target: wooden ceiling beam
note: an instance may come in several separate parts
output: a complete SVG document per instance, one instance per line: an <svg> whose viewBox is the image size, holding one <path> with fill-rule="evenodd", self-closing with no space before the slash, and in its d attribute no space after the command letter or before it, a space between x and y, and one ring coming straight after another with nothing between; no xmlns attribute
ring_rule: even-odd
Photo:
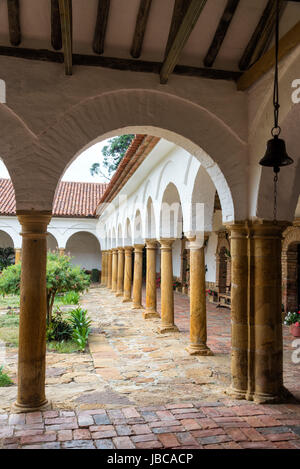
<svg viewBox="0 0 300 469"><path fill-rule="evenodd" d="M132 57L139 58L141 54L143 42L149 16L152 3L152 0L140 0L140 3L138 12L133 40L130 52Z"/></svg>
<svg viewBox="0 0 300 469"><path fill-rule="evenodd" d="M97 16L94 35L93 44L93 51L98 54L102 54L104 51L104 46L107 27L109 13L110 7L110 0L98 0Z"/></svg>
<svg viewBox="0 0 300 469"><path fill-rule="evenodd" d="M19 0L7 0L9 31L10 43L14 46L18 46L21 42L20 16L20 11Z"/></svg>
<svg viewBox="0 0 300 469"><path fill-rule="evenodd" d="M169 51L177 33L181 23L191 2L191 0L175 0L172 17L169 33L166 47L165 52L165 57L168 55Z"/></svg>
<svg viewBox="0 0 300 469"><path fill-rule="evenodd" d="M181 22L178 30L171 45L168 53L163 63L160 73L160 84L166 84L170 75L178 62L181 53L193 29L196 24L201 13L207 1L208 0L191 0L186 12Z"/></svg>
<svg viewBox="0 0 300 469"><path fill-rule="evenodd" d="M240 77L237 83L238 90L245 91L264 75L266 73L274 67L275 61L275 47L273 47L263 56L248 70ZM279 44L279 60L286 56L290 51L300 44L300 20L291 30L280 39Z"/></svg>
<svg viewBox="0 0 300 469"><path fill-rule="evenodd" d="M152 73L159 74L162 64L161 62L144 61L137 59L125 59L95 55L73 54L73 65L99 67L125 71L148 73ZM43 61L64 64L64 53L41 49L35 49L0 46L0 56L6 56L20 58L30 60ZM202 77L210 79L237 81L241 74L241 72L226 70L219 70L206 68L202 68L182 65L177 65L172 73L184 76Z"/></svg>
<svg viewBox="0 0 300 469"><path fill-rule="evenodd" d="M59 50L62 49L62 42L61 25L59 7L59 1L57 0L51 0L51 42L52 46L55 50Z"/></svg>
<svg viewBox="0 0 300 469"><path fill-rule="evenodd" d="M212 42L207 53L203 63L207 67L211 67L213 64L219 52L223 42L236 10L239 4L240 0L227 0L227 3L225 9L221 18L214 37Z"/></svg>
<svg viewBox="0 0 300 469"><path fill-rule="evenodd" d="M239 66L240 70L246 70L250 67L261 58L266 51L272 39L275 30L276 20L276 0L269 0L257 26L239 62ZM280 16L282 14L287 5L287 1L283 0L279 0Z"/></svg>
<svg viewBox="0 0 300 469"><path fill-rule="evenodd" d="M59 0L59 8L61 24L61 28L63 48L64 55L65 71L66 75L72 75L72 0Z"/></svg>

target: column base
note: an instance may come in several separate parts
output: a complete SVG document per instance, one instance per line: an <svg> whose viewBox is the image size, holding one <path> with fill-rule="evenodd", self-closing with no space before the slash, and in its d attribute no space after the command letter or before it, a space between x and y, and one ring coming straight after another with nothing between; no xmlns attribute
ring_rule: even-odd
<svg viewBox="0 0 300 469"><path fill-rule="evenodd" d="M11 412L16 414L21 413L26 413L40 411L44 411L51 410L52 408L52 403L46 399L46 400L39 405L35 406L29 406L21 404L20 405L17 401L11 405Z"/></svg>
<svg viewBox="0 0 300 469"><path fill-rule="evenodd" d="M116 293L116 297L119 297L123 296L123 292L121 291L117 292Z"/></svg>
<svg viewBox="0 0 300 469"><path fill-rule="evenodd" d="M160 318L160 316L158 312L154 310L146 310L143 314L143 318L145 319L156 318Z"/></svg>
<svg viewBox="0 0 300 469"><path fill-rule="evenodd" d="M174 324L169 324L171 325L161 325L157 330L158 333L161 334L172 332L179 332L179 331L178 327Z"/></svg>
<svg viewBox="0 0 300 469"><path fill-rule="evenodd" d="M215 354L205 345L194 345L190 344L186 349L186 350L190 355L207 356L212 356Z"/></svg>
<svg viewBox="0 0 300 469"><path fill-rule="evenodd" d="M132 302L132 299L130 298L124 298L122 301L123 303Z"/></svg>
<svg viewBox="0 0 300 469"><path fill-rule="evenodd" d="M249 396L251 398L248 400L252 400L257 404L273 404L282 403L292 400L290 399L294 400L294 397L290 391L284 387L282 387L282 389L277 393L279 394L263 393L253 393L253 395Z"/></svg>
<svg viewBox="0 0 300 469"><path fill-rule="evenodd" d="M132 308L133 310L137 310L144 309L143 305L139 304L133 304Z"/></svg>
<svg viewBox="0 0 300 469"><path fill-rule="evenodd" d="M228 389L226 389L225 393L234 399L239 400L250 400L252 399L248 399L247 390L244 390L246 391L236 389L230 386Z"/></svg>

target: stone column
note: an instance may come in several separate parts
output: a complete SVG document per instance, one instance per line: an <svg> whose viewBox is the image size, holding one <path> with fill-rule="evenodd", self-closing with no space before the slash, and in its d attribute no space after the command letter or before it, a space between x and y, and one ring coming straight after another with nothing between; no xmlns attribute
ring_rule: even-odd
<svg viewBox="0 0 300 469"><path fill-rule="evenodd" d="M22 228L22 260L20 298L19 354L18 361L18 393L17 400L13 407L13 412L30 412L49 408L49 404L45 396L45 367L46 345L46 272L47 248L47 227L51 219L51 212L26 212L21 211L16 213Z"/></svg>
<svg viewBox="0 0 300 469"><path fill-rule="evenodd" d="M135 244L134 247L134 266L133 289L133 304L132 309L143 309L142 303L142 274L143 256L143 252L144 244Z"/></svg>
<svg viewBox="0 0 300 469"><path fill-rule="evenodd" d="M118 248L118 264L117 283L117 289L116 296L121 297L119 296L123 296L124 284L124 249L125 248L122 247Z"/></svg>
<svg viewBox="0 0 300 469"><path fill-rule="evenodd" d="M160 316L156 309L157 304L156 295L156 258L157 242L154 240L147 240L146 243L146 309L142 316L146 319L155 317L159 318Z"/></svg>
<svg viewBox="0 0 300 469"><path fill-rule="evenodd" d="M64 256L65 254L65 248L59 248L59 254L60 256Z"/></svg>
<svg viewBox="0 0 300 469"><path fill-rule="evenodd" d="M230 234L231 250L231 277L232 281L231 296L231 386L227 393L235 398L242 399L246 397L248 386L248 227L246 223L229 225L228 228Z"/></svg>
<svg viewBox="0 0 300 469"><path fill-rule="evenodd" d="M190 246L190 344L187 348L188 353L192 355L214 355L207 346L207 328L206 305L206 295L205 272L205 263L204 244L200 245L194 238L189 238L190 243L189 248Z"/></svg>
<svg viewBox="0 0 300 469"><path fill-rule="evenodd" d="M125 249L125 257L124 278L124 289L123 302L130 302L132 301L131 297L132 281L132 255L133 247L131 246L125 246L124 251Z"/></svg>
<svg viewBox="0 0 300 469"><path fill-rule="evenodd" d="M253 274L251 278L251 289L255 292L252 299L253 309L250 320L250 335L254 340L250 345L251 351L253 384L250 390L248 387L248 399L252 399L258 403L277 402L283 399L288 393L283 386L283 363L282 322L281 307L282 303L281 286L281 260L282 232L287 227L286 223L261 221L251 226L252 236L251 263L253 267Z"/></svg>
<svg viewBox="0 0 300 469"><path fill-rule="evenodd" d="M113 250L112 248L112 284L111 288L112 292L117 292L117 285L118 267L118 248L114 248Z"/></svg>
<svg viewBox="0 0 300 469"><path fill-rule="evenodd" d="M101 275L101 285L104 286L106 285L106 279L107 273L106 275L107 257L107 252L108 251L104 250L102 252L102 258Z"/></svg>
<svg viewBox="0 0 300 469"><path fill-rule="evenodd" d="M107 270L107 288L111 289L112 285L112 252L111 248L108 252L108 261Z"/></svg>
<svg viewBox="0 0 300 469"><path fill-rule="evenodd" d="M22 250L19 248L15 248L15 264L19 264L21 261L21 256Z"/></svg>
<svg viewBox="0 0 300 469"><path fill-rule="evenodd" d="M160 239L161 249L161 324L158 330L159 333L174 332L178 332L178 328L174 323L174 304L173 281L172 249L172 245L175 239Z"/></svg>

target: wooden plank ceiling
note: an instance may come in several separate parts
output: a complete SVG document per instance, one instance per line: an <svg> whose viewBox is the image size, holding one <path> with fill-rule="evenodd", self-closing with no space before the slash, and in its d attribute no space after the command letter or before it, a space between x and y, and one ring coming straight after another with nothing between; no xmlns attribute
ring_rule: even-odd
<svg viewBox="0 0 300 469"><path fill-rule="evenodd" d="M231 33L231 26L243 0L225 0L224 9L212 37L203 60L198 67L180 64L180 56L206 6L215 0L174 0L173 11L168 30L169 31L164 51L164 57L162 62L145 61L140 59L143 52L144 41L149 19L154 14L153 0L139 0L133 36L129 52L132 57L128 58L109 57L105 56L106 37L110 19L110 12L112 0L98 0L93 39L91 46L92 54L73 54L73 43L72 0L48 0L51 4L51 43L52 49L26 48L22 47L22 31L20 17L22 12L23 0L7 0L9 46L0 45L0 55L4 55L31 59L63 62L66 75L71 75L73 71L73 65L89 65L114 68L124 70L131 70L158 73L161 84L166 84L172 73L218 79L237 80L239 89L245 90L255 82L269 67L272 56L270 48L274 35L276 15L276 0L268 0L260 18L252 33L248 43L240 57L237 69L233 70L214 68L215 63L221 51L225 40ZM292 28L288 40L281 39L284 48L281 54L283 56L300 43L299 22L296 31ZM300 0L289 2L285 0L279 0L280 14L281 18L289 3L300 3ZM269 66L265 65L264 60L265 56Z"/></svg>

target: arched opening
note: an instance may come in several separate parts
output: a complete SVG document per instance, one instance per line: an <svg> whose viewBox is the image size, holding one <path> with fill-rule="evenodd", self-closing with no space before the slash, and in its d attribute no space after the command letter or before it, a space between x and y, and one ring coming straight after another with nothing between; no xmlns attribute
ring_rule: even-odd
<svg viewBox="0 0 300 469"><path fill-rule="evenodd" d="M14 244L13 240L9 234L4 231L0 230L0 273L3 268L4 268L14 263L15 261L15 255Z"/></svg>
<svg viewBox="0 0 300 469"><path fill-rule="evenodd" d="M14 242L11 236L6 232L2 230L0 230L0 248L4 249L5 248L10 248L14 249Z"/></svg>
<svg viewBox="0 0 300 469"><path fill-rule="evenodd" d="M53 252L58 251L58 243L56 239L52 233L48 233L47 240L47 250Z"/></svg>
<svg viewBox="0 0 300 469"><path fill-rule="evenodd" d="M155 216L152 198L150 197L149 197L147 202L146 211L146 232L145 230L146 239L155 239L156 237L156 225Z"/></svg>
<svg viewBox="0 0 300 469"><path fill-rule="evenodd" d="M87 271L91 271L92 269L96 269L101 270L101 254L100 245L98 240L92 233L86 232L77 232L71 236L68 240L66 244L66 253L71 256L71 261L73 265L78 265Z"/></svg>

